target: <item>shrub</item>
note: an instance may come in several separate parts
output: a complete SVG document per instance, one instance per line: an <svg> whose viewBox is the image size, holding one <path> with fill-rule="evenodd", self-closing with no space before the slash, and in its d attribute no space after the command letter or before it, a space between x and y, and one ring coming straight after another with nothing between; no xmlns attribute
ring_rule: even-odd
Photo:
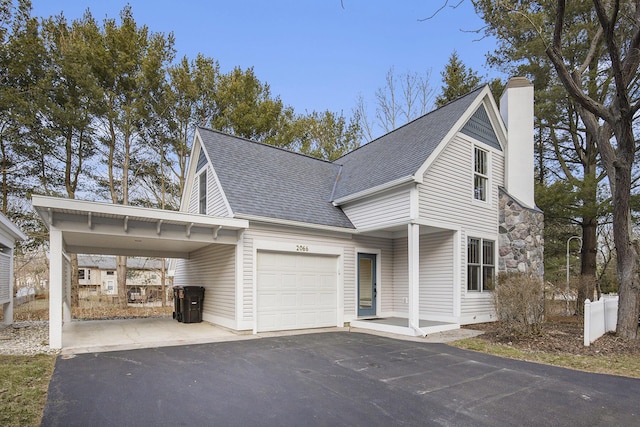
<svg viewBox="0 0 640 427"><path fill-rule="evenodd" d="M498 278L498 284L493 292L493 300L497 315L499 320L509 333L517 335L532 335L541 333L544 318L544 311L545 307L544 300L545 299L543 279L522 273L499 273Z"/></svg>

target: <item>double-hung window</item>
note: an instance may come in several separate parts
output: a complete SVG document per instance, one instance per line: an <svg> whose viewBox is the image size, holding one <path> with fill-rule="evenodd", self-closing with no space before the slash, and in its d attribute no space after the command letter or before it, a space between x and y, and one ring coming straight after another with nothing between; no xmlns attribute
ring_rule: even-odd
<svg viewBox="0 0 640 427"><path fill-rule="evenodd" d="M489 180L488 177L488 152L477 147L474 147L474 183L473 181L474 189L474 200L487 201L488 185Z"/></svg>
<svg viewBox="0 0 640 427"><path fill-rule="evenodd" d="M199 214L206 214L207 202L206 197L207 199L207 175L205 170L199 176Z"/></svg>
<svg viewBox="0 0 640 427"><path fill-rule="evenodd" d="M494 289L495 269L495 260L494 241L470 237L468 240L468 253L467 262L468 266L467 279L467 287L468 291L489 291Z"/></svg>

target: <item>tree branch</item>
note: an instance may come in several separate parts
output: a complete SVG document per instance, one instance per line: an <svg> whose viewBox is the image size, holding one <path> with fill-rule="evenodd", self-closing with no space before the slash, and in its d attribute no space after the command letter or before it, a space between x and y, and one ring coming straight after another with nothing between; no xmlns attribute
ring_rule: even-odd
<svg viewBox="0 0 640 427"><path fill-rule="evenodd" d="M561 39L564 22L565 4L565 0L558 0L558 5L554 33L554 37L552 45L547 47L546 51L547 55L553 64L557 72L560 79L565 86L570 95L574 97L582 107L609 122L613 122L614 119L610 111L605 107L591 98L585 95L581 88L571 75L564 62L561 45Z"/></svg>
<svg viewBox="0 0 640 427"><path fill-rule="evenodd" d="M576 71L581 76L593 60L595 55L603 33L602 27L599 27L590 45L590 47L586 57L583 63Z"/></svg>

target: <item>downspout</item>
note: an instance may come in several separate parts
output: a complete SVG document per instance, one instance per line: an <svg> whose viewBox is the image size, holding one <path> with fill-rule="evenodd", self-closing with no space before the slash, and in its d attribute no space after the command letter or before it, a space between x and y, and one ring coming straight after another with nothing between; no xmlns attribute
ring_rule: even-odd
<svg viewBox="0 0 640 427"><path fill-rule="evenodd" d="M410 322L410 326L417 334L418 335L424 338L425 336L426 338L427 334L424 330L421 329L412 322Z"/></svg>

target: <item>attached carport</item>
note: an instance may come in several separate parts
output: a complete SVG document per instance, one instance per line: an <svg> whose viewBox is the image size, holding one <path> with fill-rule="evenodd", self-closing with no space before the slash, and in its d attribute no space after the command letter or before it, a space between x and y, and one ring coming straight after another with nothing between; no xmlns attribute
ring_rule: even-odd
<svg viewBox="0 0 640 427"><path fill-rule="evenodd" d="M216 244L237 245L239 232L248 228L248 221L231 218L217 217L156 209L33 195L32 204L49 230L50 234L49 331L49 347L62 349L63 322L71 322L71 274L69 253L156 257L189 259L191 253L207 246Z"/></svg>

